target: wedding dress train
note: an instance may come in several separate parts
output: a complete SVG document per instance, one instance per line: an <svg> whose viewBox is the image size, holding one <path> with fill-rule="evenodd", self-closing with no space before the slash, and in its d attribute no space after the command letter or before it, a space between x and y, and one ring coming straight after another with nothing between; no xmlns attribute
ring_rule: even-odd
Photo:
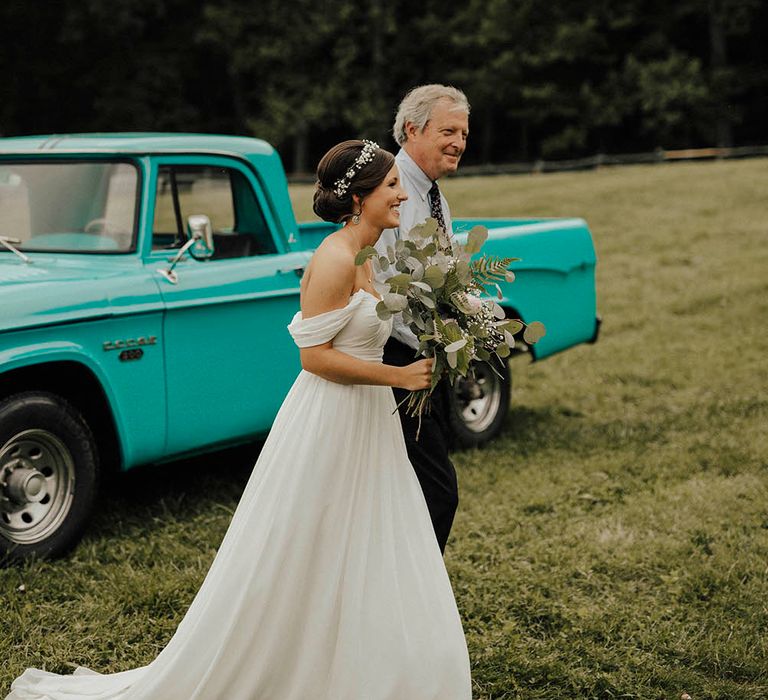
<svg viewBox="0 0 768 700"><path fill-rule="evenodd" d="M30 668L13 683L10 700L471 700L469 660L457 608L418 481L408 460L392 392L388 387L336 384L302 370L283 403L207 577L170 642L149 666L104 676L82 668L69 677ZM362 359L380 361L391 323L379 321L375 311L376 298L362 289L352 296L347 306L303 321L298 313L288 328L299 346L311 346L334 339L334 348Z"/></svg>

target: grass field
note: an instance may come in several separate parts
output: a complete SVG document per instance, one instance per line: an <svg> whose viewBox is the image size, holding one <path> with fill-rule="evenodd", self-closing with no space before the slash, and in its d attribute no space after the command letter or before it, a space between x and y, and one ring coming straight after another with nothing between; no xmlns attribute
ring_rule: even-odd
<svg viewBox="0 0 768 700"><path fill-rule="evenodd" d="M455 216L583 216L590 224L598 253L598 299L604 322L601 340L536 364L515 360L513 404L502 437L485 449L455 453L462 499L446 560L464 622L472 661L475 700L617 698L763 699L768 697L768 225L765 194L768 160L612 168L578 174L456 179L443 184ZM1 570L0 695L27 665L65 672L78 663L109 672L148 663L168 640L196 590L224 532L257 450L253 447L130 474L111 487L84 542L68 560ZM299 217L309 219L311 188L297 185L291 191Z"/></svg>

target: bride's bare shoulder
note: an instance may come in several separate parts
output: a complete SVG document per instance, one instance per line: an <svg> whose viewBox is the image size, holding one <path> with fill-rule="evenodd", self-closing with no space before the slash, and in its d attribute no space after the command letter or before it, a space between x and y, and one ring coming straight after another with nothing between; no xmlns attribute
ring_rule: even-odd
<svg viewBox="0 0 768 700"><path fill-rule="evenodd" d="M339 257L339 263L349 259L354 265L354 252L348 241L337 231L325 237L314 253L313 259L329 259L333 260Z"/></svg>
<svg viewBox="0 0 768 700"><path fill-rule="evenodd" d="M301 308L311 307L312 311L325 310L342 307L346 303L354 288L356 273L354 261L355 255L353 250L332 233L321 244L315 252L309 264L301 286Z"/></svg>
<svg viewBox="0 0 768 700"><path fill-rule="evenodd" d="M345 240L334 233L324 239L314 253L307 269L308 277L318 273L325 274L331 274L354 278L355 267L354 263L355 253Z"/></svg>

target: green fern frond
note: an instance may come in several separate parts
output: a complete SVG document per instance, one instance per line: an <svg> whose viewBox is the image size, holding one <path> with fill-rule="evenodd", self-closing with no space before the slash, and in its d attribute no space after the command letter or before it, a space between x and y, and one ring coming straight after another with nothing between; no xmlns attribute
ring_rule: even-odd
<svg viewBox="0 0 768 700"><path fill-rule="evenodd" d="M510 264L519 258L503 258L483 256L471 262L472 275L476 282L482 285L487 284L504 279Z"/></svg>

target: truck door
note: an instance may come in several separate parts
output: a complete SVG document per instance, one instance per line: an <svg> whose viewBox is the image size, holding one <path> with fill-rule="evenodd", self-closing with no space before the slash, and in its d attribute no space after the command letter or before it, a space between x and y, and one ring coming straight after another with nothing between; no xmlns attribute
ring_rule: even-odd
<svg viewBox="0 0 768 700"><path fill-rule="evenodd" d="M298 354L286 327L299 307L300 276L309 254L286 251L257 180L247 166L233 159L182 156L159 160L153 170L155 192L152 245L149 262L156 270L165 308L163 335L166 357L168 422L167 455L171 455L218 443L225 443L267 432L284 397L300 369ZM175 266L176 284L159 274L187 239L187 217L202 214L209 217L213 229L214 253L208 260L186 256Z"/></svg>

